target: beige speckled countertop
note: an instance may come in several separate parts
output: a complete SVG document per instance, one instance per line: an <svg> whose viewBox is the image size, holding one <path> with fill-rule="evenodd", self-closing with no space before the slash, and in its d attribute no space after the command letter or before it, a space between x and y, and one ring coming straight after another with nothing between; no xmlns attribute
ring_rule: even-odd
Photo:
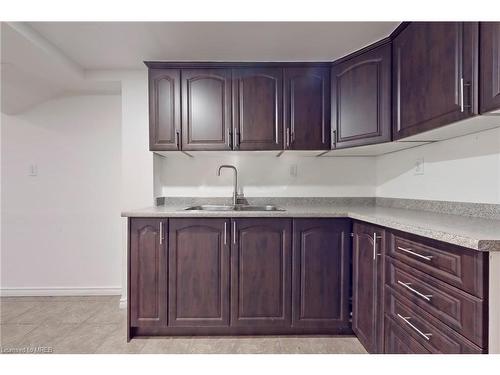
<svg viewBox="0 0 500 375"><path fill-rule="evenodd" d="M122 217L264 217L279 217L298 218L302 217L319 218L347 217L369 223L386 227L461 246L480 251L500 251L500 220L448 214L409 209L384 207L377 206L364 202L362 204L339 202L341 204L320 204L316 203L295 205L281 202L278 206L286 211L251 212L225 211L185 211L187 205L178 203L123 212Z"/></svg>

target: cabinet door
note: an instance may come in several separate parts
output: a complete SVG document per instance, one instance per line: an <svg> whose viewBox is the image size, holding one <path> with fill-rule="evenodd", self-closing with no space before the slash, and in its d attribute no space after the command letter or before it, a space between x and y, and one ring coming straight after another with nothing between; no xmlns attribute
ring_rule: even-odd
<svg viewBox="0 0 500 375"><path fill-rule="evenodd" d="M283 70L279 68L260 68L250 69L242 68L233 70L233 98L234 148L240 150L279 150L283 148L282 92L283 92L282 82Z"/></svg>
<svg viewBox="0 0 500 375"><path fill-rule="evenodd" d="M225 219L183 219L170 219L169 228L169 283L168 287L169 301L169 326L175 326L194 327L199 326L229 326L229 239L228 235L229 227L229 221Z"/></svg>
<svg viewBox="0 0 500 375"><path fill-rule="evenodd" d="M350 238L351 227L350 220L344 219L293 219L293 277L292 308L293 326L300 327L322 328L327 327L349 327L350 312L349 308L350 260Z"/></svg>
<svg viewBox="0 0 500 375"><path fill-rule="evenodd" d="M481 113L486 112L500 108L500 22L481 22L480 25L480 85L481 89L480 102L480 109Z"/></svg>
<svg viewBox="0 0 500 375"><path fill-rule="evenodd" d="M383 312L384 264L383 260L385 244L385 232L380 228L369 225L359 223L355 223L353 230L354 235L353 244L353 307L352 328L360 341L368 352L373 353L383 352Z"/></svg>
<svg viewBox="0 0 500 375"><path fill-rule="evenodd" d="M391 141L391 45L388 43L368 51L333 66L332 71L332 148L341 148L386 142Z"/></svg>
<svg viewBox="0 0 500 375"><path fill-rule="evenodd" d="M299 150L313 150L330 149L330 75L329 68L315 67L305 67L301 68L284 68L285 91L284 95L285 111L285 126L287 130L285 137L286 149Z"/></svg>
<svg viewBox="0 0 500 375"><path fill-rule="evenodd" d="M291 323L291 221L287 219L275 219L257 218L255 219L240 219L232 221L233 228L231 302L231 326L274 327L289 327Z"/></svg>
<svg viewBox="0 0 500 375"><path fill-rule="evenodd" d="M134 327L155 326L167 326L167 302L166 273L167 267L165 235L167 228L167 220L155 219L134 218L129 220L129 269L130 273L129 292L130 325Z"/></svg>
<svg viewBox="0 0 500 375"><path fill-rule="evenodd" d="M227 69L217 69L182 69L182 150L231 150L231 71Z"/></svg>
<svg viewBox="0 0 500 375"><path fill-rule="evenodd" d="M477 23L451 22L412 22L393 40L393 110L394 138L399 139L436 128L471 116L477 113Z"/></svg>
<svg viewBox="0 0 500 375"><path fill-rule="evenodd" d="M176 150L180 149L180 133L181 129L180 106L181 97L180 94L180 69L149 69L149 129L150 151L159 151Z"/></svg>

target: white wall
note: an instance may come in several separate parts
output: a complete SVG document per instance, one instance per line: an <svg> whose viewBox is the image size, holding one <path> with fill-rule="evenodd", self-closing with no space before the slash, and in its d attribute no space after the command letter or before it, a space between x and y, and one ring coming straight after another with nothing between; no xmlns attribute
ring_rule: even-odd
<svg viewBox="0 0 500 375"><path fill-rule="evenodd" d="M121 105L119 96L76 96L49 101L21 115L1 117L2 187L1 289L3 293L31 293L23 289L43 289L54 290L53 294L118 293L121 287L121 252L120 199L120 139ZM29 176L29 164L37 164L38 176Z"/></svg>
<svg viewBox="0 0 500 375"><path fill-rule="evenodd" d="M500 128L460 137L377 157L377 182L376 195L382 197L456 201L500 204ZM415 160L424 157L424 175L416 175L414 171Z"/></svg>
<svg viewBox="0 0 500 375"><path fill-rule="evenodd" d="M219 164L232 164L238 168L239 185L246 197L309 197L320 196L324 197L335 196L375 196L375 158L326 158L306 157L294 155L283 155L279 157L268 155L244 155L217 153L210 156L204 155L190 158L183 155L159 157L158 168L156 172L159 176L158 182L162 187L162 196L198 196L202 197L231 196L233 189L233 171L223 170L219 178L216 174ZM296 167L296 176L292 175L290 169Z"/></svg>
<svg viewBox="0 0 500 375"><path fill-rule="evenodd" d="M120 202L122 211L153 205L154 199L153 181L154 177L153 168L153 153L149 151L148 102L147 90L148 86L146 70L136 72L125 72L120 77L122 84L122 107L121 142L122 157L121 161ZM121 252L122 256L121 269L121 306L125 307L127 292L127 218L121 218Z"/></svg>

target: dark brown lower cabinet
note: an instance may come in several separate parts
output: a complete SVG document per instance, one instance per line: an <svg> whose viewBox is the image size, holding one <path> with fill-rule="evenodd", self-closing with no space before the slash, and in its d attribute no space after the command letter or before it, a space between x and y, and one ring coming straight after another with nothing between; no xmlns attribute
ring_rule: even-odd
<svg viewBox="0 0 500 375"><path fill-rule="evenodd" d="M351 222L347 219L295 219L293 231L293 265L292 324L297 327L336 328L350 330L349 289L350 274Z"/></svg>
<svg viewBox="0 0 500 375"><path fill-rule="evenodd" d="M256 218L238 219L232 221L233 229L232 247L231 288L231 325L235 327L241 326L262 327L289 327L291 323L291 233L292 221L288 219Z"/></svg>
<svg viewBox="0 0 500 375"><path fill-rule="evenodd" d="M383 306L385 235L385 231L382 228L362 223L356 222L353 227L353 277L352 281L353 285L353 305L352 328L360 341L369 353L379 353L383 352L383 319L384 315Z"/></svg>
<svg viewBox="0 0 500 375"><path fill-rule="evenodd" d="M167 283L166 278L167 270L165 234L167 230L168 219L140 218L129 219L129 310L130 326L134 327L141 326L148 326L159 327L167 324Z"/></svg>
<svg viewBox="0 0 500 375"><path fill-rule="evenodd" d="M385 353L390 354L429 354L430 352L410 335L390 318L386 318L384 323L385 329Z"/></svg>
<svg viewBox="0 0 500 375"><path fill-rule="evenodd" d="M169 271L168 284L169 306L169 318L168 325L173 327L180 326L190 327L209 326L229 326L229 280L230 270L229 266L230 252L228 219L176 218L169 221Z"/></svg>

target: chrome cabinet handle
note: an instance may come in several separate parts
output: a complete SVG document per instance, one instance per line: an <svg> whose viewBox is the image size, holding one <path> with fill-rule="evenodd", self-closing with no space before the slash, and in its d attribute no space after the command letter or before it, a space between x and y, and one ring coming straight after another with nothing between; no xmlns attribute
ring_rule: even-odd
<svg viewBox="0 0 500 375"><path fill-rule="evenodd" d="M159 243L162 244L163 244L164 238L163 222L161 221L160 220L159 227L160 234Z"/></svg>
<svg viewBox="0 0 500 375"><path fill-rule="evenodd" d="M286 128L286 132L285 136L286 146L287 150L290 146L290 132L289 128Z"/></svg>
<svg viewBox="0 0 500 375"><path fill-rule="evenodd" d="M459 86L460 92L460 111L463 112L464 112L464 80L462 77L460 80L460 88Z"/></svg>
<svg viewBox="0 0 500 375"><path fill-rule="evenodd" d="M397 245L397 249L415 256L425 260L430 261L432 260L433 256L428 256L422 255L408 249L398 246Z"/></svg>
<svg viewBox="0 0 500 375"><path fill-rule="evenodd" d="M176 134L176 146L179 151L180 148L180 133L177 129Z"/></svg>
<svg viewBox="0 0 500 375"><path fill-rule="evenodd" d="M227 223L225 220L224 225L224 245L227 245Z"/></svg>
<svg viewBox="0 0 500 375"><path fill-rule="evenodd" d="M231 139L232 137L231 128L228 128L227 131L227 140L229 148L232 148L232 139Z"/></svg>
<svg viewBox="0 0 500 375"><path fill-rule="evenodd" d="M423 332L410 322L411 317L404 317L398 313L397 316L400 318L415 331L426 340L429 341L430 339L431 333L425 333Z"/></svg>
<svg viewBox="0 0 500 375"><path fill-rule="evenodd" d="M464 110L467 108L471 108L471 105L465 105L465 98L464 100L465 95L464 91L466 86L468 87L472 84L468 83L465 83L464 79L462 77L460 80L460 88L459 86L460 92L460 96L459 101L460 99L460 110L462 113L466 111Z"/></svg>
<svg viewBox="0 0 500 375"><path fill-rule="evenodd" d="M416 290L410 286L412 284L410 283L405 283L399 280L396 282L401 285L415 294L428 301L429 302L431 301L432 295L426 295Z"/></svg>
<svg viewBox="0 0 500 375"><path fill-rule="evenodd" d="M236 221L233 221L233 242L236 246Z"/></svg>
<svg viewBox="0 0 500 375"><path fill-rule="evenodd" d="M375 231L373 234L373 260L375 260L377 255L381 255L382 254L377 254L376 246L377 240L381 238L380 235L379 237Z"/></svg>

